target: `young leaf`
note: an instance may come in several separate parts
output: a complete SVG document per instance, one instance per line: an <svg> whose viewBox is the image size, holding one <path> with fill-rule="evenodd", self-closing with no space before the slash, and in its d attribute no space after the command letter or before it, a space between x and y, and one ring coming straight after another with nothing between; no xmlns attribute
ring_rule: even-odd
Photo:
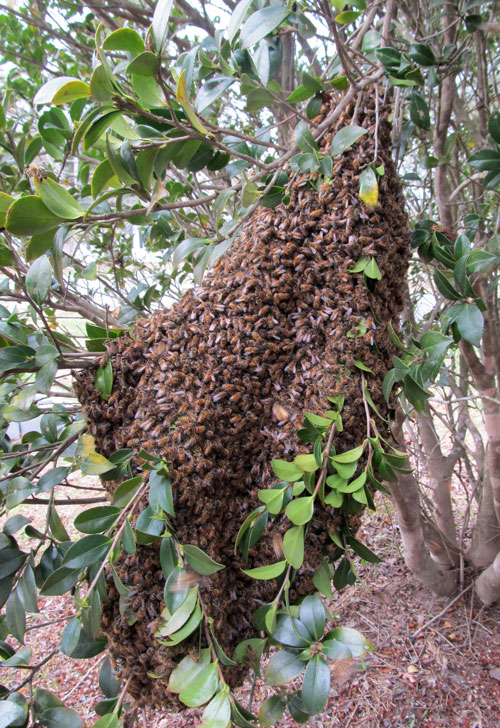
<svg viewBox="0 0 500 728"><path fill-rule="evenodd" d="M303 471L301 470L292 463L283 460L273 459L271 463L274 474L280 479L288 483L291 483L303 478Z"/></svg>
<svg viewBox="0 0 500 728"><path fill-rule="evenodd" d="M141 53L144 49L144 44L142 39L137 32L131 28L123 27L124 28L119 28L106 37L102 45L103 50L118 50L125 51L136 54Z"/></svg>
<svg viewBox="0 0 500 728"><path fill-rule="evenodd" d="M310 521L313 515L314 507L314 500L313 496L300 497L293 500L288 504L285 511L287 516L294 524L299 526L304 525Z"/></svg>
<svg viewBox="0 0 500 728"><path fill-rule="evenodd" d="M111 394L113 385L113 372L111 359L108 359L105 365L98 368L95 379L95 387L101 395L103 399L108 400Z"/></svg>
<svg viewBox="0 0 500 728"><path fill-rule="evenodd" d="M283 552L287 561L293 568L298 570L302 565L304 558L304 530L303 526L294 526L285 533L283 541Z"/></svg>
<svg viewBox="0 0 500 728"><path fill-rule="evenodd" d="M262 580L270 580L278 577L285 571L286 565L286 561L283 560L274 564L258 567L248 570L242 569L243 573L252 578Z"/></svg>
<svg viewBox="0 0 500 728"><path fill-rule="evenodd" d="M329 458L335 463L352 463L357 462L363 453L365 445L363 442L363 444L353 449L339 454L333 455Z"/></svg>

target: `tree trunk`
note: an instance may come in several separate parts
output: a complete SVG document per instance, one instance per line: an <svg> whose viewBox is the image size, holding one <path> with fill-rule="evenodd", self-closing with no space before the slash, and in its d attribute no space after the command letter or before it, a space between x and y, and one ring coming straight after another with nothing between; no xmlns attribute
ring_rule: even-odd
<svg viewBox="0 0 500 728"><path fill-rule="evenodd" d="M500 550L500 525L495 512L493 504L493 497L490 478L487 467L484 473L480 497L479 507L476 524L473 533L471 546L467 554L467 558L479 569L483 569L491 564Z"/></svg>

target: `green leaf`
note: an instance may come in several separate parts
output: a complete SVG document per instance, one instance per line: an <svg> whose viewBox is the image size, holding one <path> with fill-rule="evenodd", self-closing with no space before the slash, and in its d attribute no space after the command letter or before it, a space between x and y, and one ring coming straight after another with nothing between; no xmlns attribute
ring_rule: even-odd
<svg viewBox="0 0 500 728"><path fill-rule="evenodd" d="M108 400L111 394L113 386L113 372L111 359L108 359L105 365L98 368L95 378L95 386L97 390L101 395L103 399Z"/></svg>
<svg viewBox="0 0 500 728"><path fill-rule="evenodd" d="M356 359L355 361L354 359L354 365L359 369L363 371L367 372L371 374L374 374L373 370L368 367L360 360Z"/></svg>
<svg viewBox="0 0 500 728"><path fill-rule="evenodd" d="M423 96L415 90L413 94L410 105L410 117L414 124L420 128L427 130L430 128L430 114L428 105Z"/></svg>
<svg viewBox="0 0 500 728"><path fill-rule="evenodd" d="M297 570L301 568L304 558L304 530L303 526L295 526L287 531L284 536L283 543L283 552L287 561L293 568Z"/></svg>
<svg viewBox="0 0 500 728"><path fill-rule="evenodd" d="M31 648L25 646L20 648L16 653L9 658L1 662L0 665L2 668L9 667L15 667L21 665L28 665L31 659L32 653Z"/></svg>
<svg viewBox="0 0 500 728"><path fill-rule="evenodd" d="M88 455L88 456L80 460L80 469L82 473L89 475L100 475L114 469L115 466L103 456L95 452Z"/></svg>
<svg viewBox="0 0 500 728"><path fill-rule="evenodd" d="M371 257L364 269L364 274L369 278L377 280L381 280L382 274L375 260L375 258Z"/></svg>
<svg viewBox="0 0 500 728"><path fill-rule="evenodd" d="M60 567L51 573L44 582L40 591L40 594L44 596L58 596L64 594L72 589L75 585L79 576L79 569L72 569L64 567Z"/></svg>
<svg viewBox="0 0 500 728"><path fill-rule="evenodd" d="M88 84L74 77L63 76L58 78L52 79L45 83L38 91L33 99L33 104L50 104L57 105L71 102L79 98L90 97L90 90Z"/></svg>
<svg viewBox="0 0 500 728"><path fill-rule="evenodd" d="M101 561L108 552L113 540L103 535L97 534L84 537L70 547L63 558L62 566L68 569L81 569L85 567L90 566Z"/></svg>
<svg viewBox="0 0 500 728"><path fill-rule="evenodd" d="M423 66L432 66L436 64L436 59L432 50L429 46L419 43L415 43L410 46L408 53L409 57L416 63Z"/></svg>
<svg viewBox="0 0 500 728"><path fill-rule="evenodd" d="M265 728L267 728L274 725L282 716L286 707L286 701L279 695L274 695L266 700L260 707L258 714L259 725Z"/></svg>
<svg viewBox="0 0 500 728"><path fill-rule="evenodd" d="M7 728L14 725L23 725L25 718L25 711L21 706L11 701L3 700L0 703L0 728Z"/></svg>
<svg viewBox="0 0 500 728"><path fill-rule="evenodd" d="M343 128L336 133L332 141L330 149L330 153L332 157L341 154L355 143L359 138L367 133L367 130L359 126L353 124Z"/></svg>
<svg viewBox="0 0 500 728"><path fill-rule="evenodd" d="M272 638L278 642L291 647L299 647L301 648L309 646L314 640L312 636L306 627L299 619L280 614L277 618L276 627L272 634Z"/></svg>
<svg viewBox="0 0 500 728"><path fill-rule="evenodd" d="M330 690L330 674L328 666L324 658L316 654L312 657L307 666L303 681L301 694L305 710L310 716L321 712L326 704Z"/></svg>
<svg viewBox="0 0 500 728"><path fill-rule="evenodd" d="M235 37L240 28L242 23L253 0L240 0L235 7L231 15L228 27L228 39L230 44L232 44Z"/></svg>
<svg viewBox="0 0 500 728"><path fill-rule="evenodd" d="M192 614L198 602L198 585L196 585L190 589L185 599L163 626L155 633L155 636L167 636L176 632L186 623Z"/></svg>
<svg viewBox="0 0 500 728"><path fill-rule="evenodd" d="M359 175L359 197L364 203L371 207L376 207L378 204L378 186L376 174L372 167L368 167Z"/></svg>
<svg viewBox="0 0 500 728"><path fill-rule="evenodd" d="M320 599L314 595L310 595L303 600L300 607L299 616L300 620L315 640L319 640L322 636L325 628L326 616L324 607Z"/></svg>
<svg viewBox="0 0 500 728"><path fill-rule="evenodd" d="M52 535L55 539L59 541L64 542L70 541L70 538L56 510L54 506L49 507L49 520L50 530Z"/></svg>
<svg viewBox="0 0 500 728"><path fill-rule="evenodd" d="M258 497L266 506L268 511L273 515L277 515L281 511L283 504L284 494L288 486L286 485L282 488L263 489L258 491Z"/></svg>
<svg viewBox="0 0 500 728"><path fill-rule="evenodd" d="M252 578L260 580L269 580L279 577L285 570L287 565L285 560L272 564L247 570L242 569L243 573Z"/></svg>
<svg viewBox="0 0 500 728"><path fill-rule="evenodd" d="M53 214L63 219L72 220L83 216L85 212L81 206L69 192L51 178L40 179L35 176L34 181L35 188L37 193L44 204Z"/></svg>
<svg viewBox="0 0 500 728"><path fill-rule="evenodd" d="M163 44L173 3L173 0L158 0L154 11L151 29L156 50L160 51Z"/></svg>
<svg viewBox="0 0 500 728"><path fill-rule="evenodd" d="M298 468L292 463L283 460L273 459L271 463L274 474L280 479L288 483L292 483L303 478L303 471Z"/></svg>
<svg viewBox="0 0 500 728"><path fill-rule="evenodd" d="M366 481L367 475L366 471L362 471L364 472L354 480L349 483L339 484L336 486L336 490L340 493L353 493L361 489L364 485Z"/></svg>
<svg viewBox="0 0 500 728"><path fill-rule="evenodd" d="M81 630L81 621L77 618L73 618L65 627L62 634L60 648L62 652L68 656L71 656L78 644Z"/></svg>
<svg viewBox="0 0 500 728"><path fill-rule="evenodd" d="M478 169L481 171L496 171L500 170L500 151L489 149L483 149L476 152L469 157L469 165L474 168Z"/></svg>
<svg viewBox="0 0 500 728"><path fill-rule="evenodd" d="M318 469L318 465L315 458L314 454L300 454L295 457L294 461L294 465L298 468L303 472L314 472Z"/></svg>
<svg viewBox="0 0 500 728"><path fill-rule="evenodd" d="M139 475L125 481L120 484L116 489L113 495L112 504L120 508L124 508L133 498L139 489L142 483L142 477Z"/></svg>
<svg viewBox="0 0 500 728"><path fill-rule="evenodd" d="M353 22L362 14L358 11L344 11L335 17L336 22L340 24L348 24Z"/></svg>
<svg viewBox="0 0 500 728"><path fill-rule="evenodd" d="M13 197L3 192L0 192L0 227L3 227L5 224L6 214L8 209L15 200Z"/></svg>
<svg viewBox="0 0 500 728"><path fill-rule="evenodd" d="M170 516L175 516L173 501L171 481L169 477L165 474L164 469L160 469L151 471L149 479L149 501L153 510L161 509Z"/></svg>
<svg viewBox="0 0 500 728"><path fill-rule="evenodd" d="M462 300L463 296L458 292L446 277L437 267L434 272L434 281L436 286L443 296L449 300Z"/></svg>
<svg viewBox="0 0 500 728"><path fill-rule="evenodd" d="M37 195L29 195L17 199L9 208L7 212L5 224L6 229L13 235L39 235L54 229L61 224L61 218L53 214Z"/></svg>
<svg viewBox="0 0 500 728"><path fill-rule="evenodd" d="M8 598L6 603L5 614L7 626L9 631L20 643L24 643L24 637L26 629L26 615L24 607L17 589L15 589Z"/></svg>
<svg viewBox="0 0 500 728"><path fill-rule="evenodd" d="M231 720L231 704L226 690L220 690L205 708L202 715L202 722L199 728L229 728Z"/></svg>
<svg viewBox="0 0 500 728"><path fill-rule="evenodd" d="M210 659L210 655L206 656L205 650L200 657L199 662L196 662L191 656L187 655L181 660L171 673L168 686L169 691L176 693L180 693L183 688L207 665Z"/></svg>
<svg viewBox="0 0 500 728"><path fill-rule="evenodd" d="M219 680L217 668L217 663L214 662L205 667L195 675L193 679L182 689L179 695L179 699L186 705L190 707L196 707L202 705L212 698L217 688Z"/></svg>
<svg viewBox="0 0 500 728"><path fill-rule="evenodd" d="M56 707L45 710L40 716L40 720L45 727L46 728L84 728L84 724L83 721L74 710L62 707Z"/></svg>
<svg viewBox="0 0 500 728"><path fill-rule="evenodd" d="M205 552L195 545L183 545L183 552L187 562L193 570L202 575L210 575L215 573L220 570L225 568L225 565L218 563L209 557Z"/></svg>
<svg viewBox="0 0 500 728"><path fill-rule="evenodd" d="M102 45L103 50L118 50L130 52L135 54L140 53L144 50L144 44L142 39L137 32L130 28L123 27L116 30L106 37Z"/></svg>
<svg viewBox="0 0 500 728"><path fill-rule="evenodd" d="M490 116L488 122L488 130L493 140L498 144L500 144L500 111L495 109Z"/></svg>
<svg viewBox="0 0 500 728"><path fill-rule="evenodd" d="M374 649L372 644L358 631L349 627L339 627L332 630L326 634L323 644L325 646L327 642L335 641L344 646L348 650L348 654L342 655L342 659L345 657L357 657L361 656L365 653ZM329 646L324 651L327 656L337 660L337 655L328 654L333 652L337 648L333 645Z"/></svg>
<svg viewBox="0 0 500 728"><path fill-rule="evenodd" d="M304 525L310 521L313 515L314 509L314 498L312 495L307 497L300 497L293 500L288 504L285 510L287 516L294 524L299 526Z"/></svg>
<svg viewBox="0 0 500 728"><path fill-rule="evenodd" d="M88 509L78 514L74 521L74 526L81 532L87 534L96 534L101 533L109 529L116 520L120 512L120 508L113 506L102 506Z"/></svg>
<svg viewBox="0 0 500 728"><path fill-rule="evenodd" d="M380 563L382 560L372 551L365 545L354 537L352 536L347 536L346 538L347 542L354 552L360 556L361 558L370 563Z"/></svg>
<svg viewBox="0 0 500 728"><path fill-rule="evenodd" d="M53 270L49 259L46 255L42 255L33 262L26 275L26 289L31 298L39 305L43 304L49 293L52 283Z"/></svg>
<svg viewBox="0 0 500 728"><path fill-rule="evenodd" d="M313 154L319 151L318 145L311 132L308 125L305 121L300 121L295 128L294 133L294 140L296 145L301 151Z"/></svg>
<svg viewBox="0 0 500 728"><path fill-rule="evenodd" d="M279 6L270 6L257 11L250 16L241 28L240 37L240 48L245 49L256 44L263 38L268 35L286 19L291 13L290 9Z"/></svg>
<svg viewBox="0 0 500 728"><path fill-rule="evenodd" d="M332 576L331 567L327 562L323 561L316 571L313 577L313 583L316 589L322 594L328 598L333 598L333 592L331 586Z"/></svg>
<svg viewBox="0 0 500 728"><path fill-rule="evenodd" d="M134 75L142 77L156 77L158 70L158 57L150 51L143 51L128 64L126 71L128 75Z"/></svg>
<svg viewBox="0 0 500 728"><path fill-rule="evenodd" d="M162 518L157 517L157 513L149 506L140 513L136 523L136 533L137 543L141 545L146 545L154 542L162 535L164 528L164 522Z"/></svg>
<svg viewBox="0 0 500 728"><path fill-rule="evenodd" d="M468 303L463 306L456 320L457 326L461 336L468 342L475 346L480 346L482 338L484 326L484 320L480 308L474 303Z"/></svg>
<svg viewBox="0 0 500 728"><path fill-rule="evenodd" d="M362 455L365 447L365 442L363 444L353 449L336 455L330 456L331 462L345 464L354 463L358 461Z"/></svg>

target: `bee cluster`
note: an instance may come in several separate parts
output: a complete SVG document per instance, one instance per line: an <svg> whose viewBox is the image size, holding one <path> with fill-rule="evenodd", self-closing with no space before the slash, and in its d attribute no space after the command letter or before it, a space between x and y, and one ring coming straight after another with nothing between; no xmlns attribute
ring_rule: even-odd
<svg viewBox="0 0 500 728"><path fill-rule="evenodd" d="M199 586L219 642L229 655L238 642L256 634L250 619L256 608L274 597L275 582L251 580L240 570L276 561L272 537L291 525L285 519L275 518L245 564L234 552L235 537L243 520L258 504L257 491L275 481L270 466L271 458L291 459L302 449L296 434L305 408L322 413L328 394L344 393L344 432L334 441L339 452L358 445L366 436L366 418L358 360L374 371L368 377L371 397L381 413L387 413L381 383L395 352L386 328L389 321L396 326L403 304L403 287L409 252L403 194L392 163L389 113L380 100L380 117L376 117L375 89L371 88L346 110L320 141L321 152L328 153L334 133L354 121L369 132L334 161L332 177L322 181L317 174L295 174L289 184L289 205L257 209L230 250L200 287L186 293L175 306L138 322L132 334L107 342L114 373L113 393L106 403L93 386L94 371L79 374L74 385L99 451L106 455L122 447L143 448L167 460L174 491L176 533L180 543L197 545L225 567ZM180 705L167 688L170 671L186 650L186 642L171 648L159 645L154 635L160 621L164 583L157 546L138 546L135 554L122 555L115 566L122 582L130 589L128 616L119 614L119 595L109 578L109 601L104 605L103 630L108 634L112 652L123 677L133 675L129 692L141 702L174 709ZM321 554L333 546L329 534L346 516L318 502L306 538L306 558L292 586L294 599L313 591L312 577ZM379 205L373 209L359 199L359 173L372 162L385 167L379 182ZM350 272L361 256L374 256L383 276L368 284L361 273ZM231 685L241 683L245 668L223 668ZM350 525L355 531L359 516L350 515ZM197 635L187 648L197 647Z"/></svg>

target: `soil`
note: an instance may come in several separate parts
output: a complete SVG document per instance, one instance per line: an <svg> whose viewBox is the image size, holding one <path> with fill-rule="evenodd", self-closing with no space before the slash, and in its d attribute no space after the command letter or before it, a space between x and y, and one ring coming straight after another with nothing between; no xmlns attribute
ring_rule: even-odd
<svg viewBox="0 0 500 728"><path fill-rule="evenodd" d="M496 728L500 723L500 605L485 609L474 596L473 589L469 588L451 603L430 595L406 569L400 550L398 533L387 502L381 501L377 513L367 515L359 535L384 561L378 565L359 565L359 581L326 602L333 626L342 625L358 628L374 644L374 651L362 659L332 663L332 691L324 714L310 719L308 725L320 728ZM98 685L98 671L104 656L100 655L92 660L72 660L59 653L36 676L34 685L56 692L68 707L74 708L91 726L97 718L93 708L102 697ZM40 599L40 614L31 616L26 641L33 651L32 664L38 663L56 647L65 624L74 615L71 596ZM188 709L179 715L148 711L146 728L195 728L201 723L199 710ZM27 672L4 669L1 681L7 685L19 684ZM274 691L257 680L253 704L256 708ZM75 508L62 506L58 512L70 526L75 515ZM245 684L236 694L246 706L251 692L251 684ZM293 721L286 716L276 724L277 728L291 728ZM33 522L43 517L43 509L33 507ZM48 623L43 628L31 629L41 623Z"/></svg>

